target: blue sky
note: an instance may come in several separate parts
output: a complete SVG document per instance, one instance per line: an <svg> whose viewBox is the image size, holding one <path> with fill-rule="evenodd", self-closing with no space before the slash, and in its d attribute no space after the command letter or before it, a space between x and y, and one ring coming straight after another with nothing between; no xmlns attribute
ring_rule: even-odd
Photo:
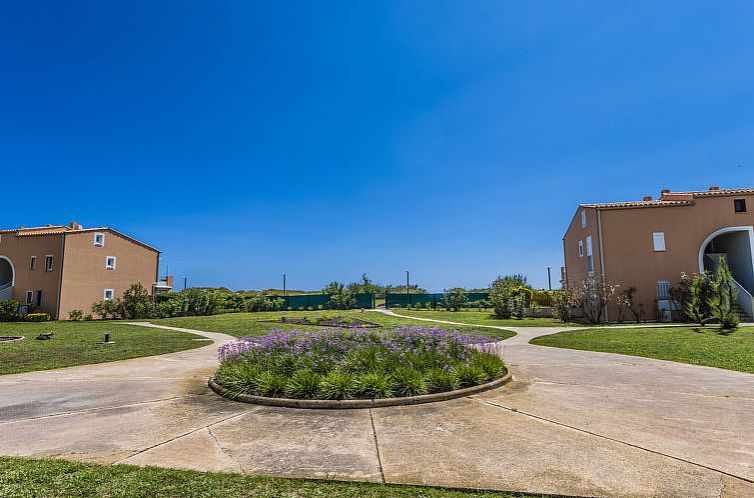
<svg viewBox="0 0 754 498"><path fill-rule="evenodd" d="M484 286L498 274L522 272L537 286L545 286L547 265L557 274L562 261L562 235L579 202L634 200L667 189L754 186L754 6L749 2L538 2L534 1L294 2L29 2L5 2L0 13L0 171L5 185L0 227L79 221L86 226L110 225L161 249L171 274L189 279L189 284L249 289L280 286L281 274L287 272L289 288L318 289L333 279L352 281L365 272L381 283L400 283L409 269L414 280L428 289Z"/></svg>

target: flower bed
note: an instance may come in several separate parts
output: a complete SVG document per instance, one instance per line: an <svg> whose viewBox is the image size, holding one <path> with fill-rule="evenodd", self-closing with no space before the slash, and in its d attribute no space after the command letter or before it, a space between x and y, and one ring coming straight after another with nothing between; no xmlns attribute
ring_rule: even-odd
<svg viewBox="0 0 754 498"><path fill-rule="evenodd" d="M221 364L214 379L230 397L249 395L280 398L344 400L421 396L428 393L440 393L483 384L503 376L506 372L502 359L491 353L493 339L435 328L405 327L381 332L363 329L327 329L320 331L290 331L273 330L266 336L246 337L222 346L219 351Z"/></svg>

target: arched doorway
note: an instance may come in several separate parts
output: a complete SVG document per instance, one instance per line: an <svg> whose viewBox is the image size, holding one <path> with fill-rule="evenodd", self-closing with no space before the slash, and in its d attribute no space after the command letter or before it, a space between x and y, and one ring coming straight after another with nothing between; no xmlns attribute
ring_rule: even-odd
<svg viewBox="0 0 754 498"><path fill-rule="evenodd" d="M8 300L12 299L13 293L13 288L15 281L15 273L12 261L7 257L0 255L0 300Z"/></svg>
<svg viewBox="0 0 754 498"><path fill-rule="evenodd" d="M727 261L734 279L737 284L737 299L740 309L748 317L741 317L751 319L754 315L754 275L754 228L750 226L729 227L716 231L705 240L700 249L699 258L699 270L714 273L717 269L723 257Z"/></svg>

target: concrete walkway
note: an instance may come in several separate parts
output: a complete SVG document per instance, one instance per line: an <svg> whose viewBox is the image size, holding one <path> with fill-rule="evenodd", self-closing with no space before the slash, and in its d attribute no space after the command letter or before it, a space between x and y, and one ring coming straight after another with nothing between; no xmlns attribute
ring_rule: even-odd
<svg viewBox="0 0 754 498"><path fill-rule="evenodd" d="M0 455L53 456L90 461L321 478L492 489L585 496L689 497L754 496L754 375L620 355L530 346L529 339L565 328L512 328L518 335L497 345L513 373L514 381L501 389L462 399L419 406L337 411L284 409L238 404L209 393L205 381L216 365L216 346L233 338L227 335L185 330L211 338L212 346L159 356L32 373L0 376Z"/></svg>

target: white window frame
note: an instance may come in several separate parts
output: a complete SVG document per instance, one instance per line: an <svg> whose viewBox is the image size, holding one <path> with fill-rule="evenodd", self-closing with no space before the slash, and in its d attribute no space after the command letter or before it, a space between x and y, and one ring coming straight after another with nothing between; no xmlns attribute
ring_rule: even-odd
<svg viewBox="0 0 754 498"><path fill-rule="evenodd" d="M32 305L34 302L34 291L32 290L27 290L26 293L26 305Z"/></svg>
<svg viewBox="0 0 754 498"><path fill-rule="evenodd" d="M108 270L115 270L117 266L117 258L114 256L106 256L105 261L105 269ZM110 260L112 260L112 265L110 264Z"/></svg>
<svg viewBox="0 0 754 498"><path fill-rule="evenodd" d="M667 250L666 247L665 232L653 232L652 236L653 244L653 248L654 252L664 252Z"/></svg>
<svg viewBox="0 0 754 498"><path fill-rule="evenodd" d="M93 245L97 247L104 247L105 243L105 234L101 232L95 232L93 238ZM101 237L101 241L97 240Z"/></svg>
<svg viewBox="0 0 754 498"><path fill-rule="evenodd" d="M31 270L36 270L37 264L37 255L36 257L35 255L30 257L29 268Z"/></svg>
<svg viewBox="0 0 754 498"><path fill-rule="evenodd" d="M658 295L658 300L671 300L670 293L670 282L666 280L658 280L656 284L657 291ZM668 292L663 296L661 292L663 288Z"/></svg>
<svg viewBox="0 0 754 498"><path fill-rule="evenodd" d="M45 258L45 266L44 268L46 272L50 272L53 271L54 259L53 255L46 255Z"/></svg>
<svg viewBox="0 0 754 498"><path fill-rule="evenodd" d="M104 289L103 292L103 301L110 301L114 299L115 298L114 293L114 289ZM108 293L110 293L110 297L108 299Z"/></svg>
<svg viewBox="0 0 754 498"><path fill-rule="evenodd" d="M581 226L582 228L586 228L587 226L587 222L586 211L587 210L583 209L581 211Z"/></svg>
<svg viewBox="0 0 754 498"><path fill-rule="evenodd" d="M587 267L589 276L593 276L594 274L593 246L592 241L592 235L586 237L586 245Z"/></svg>
<svg viewBox="0 0 754 498"><path fill-rule="evenodd" d="M579 240L578 243L578 254L581 259L584 255L584 244L583 240Z"/></svg>

